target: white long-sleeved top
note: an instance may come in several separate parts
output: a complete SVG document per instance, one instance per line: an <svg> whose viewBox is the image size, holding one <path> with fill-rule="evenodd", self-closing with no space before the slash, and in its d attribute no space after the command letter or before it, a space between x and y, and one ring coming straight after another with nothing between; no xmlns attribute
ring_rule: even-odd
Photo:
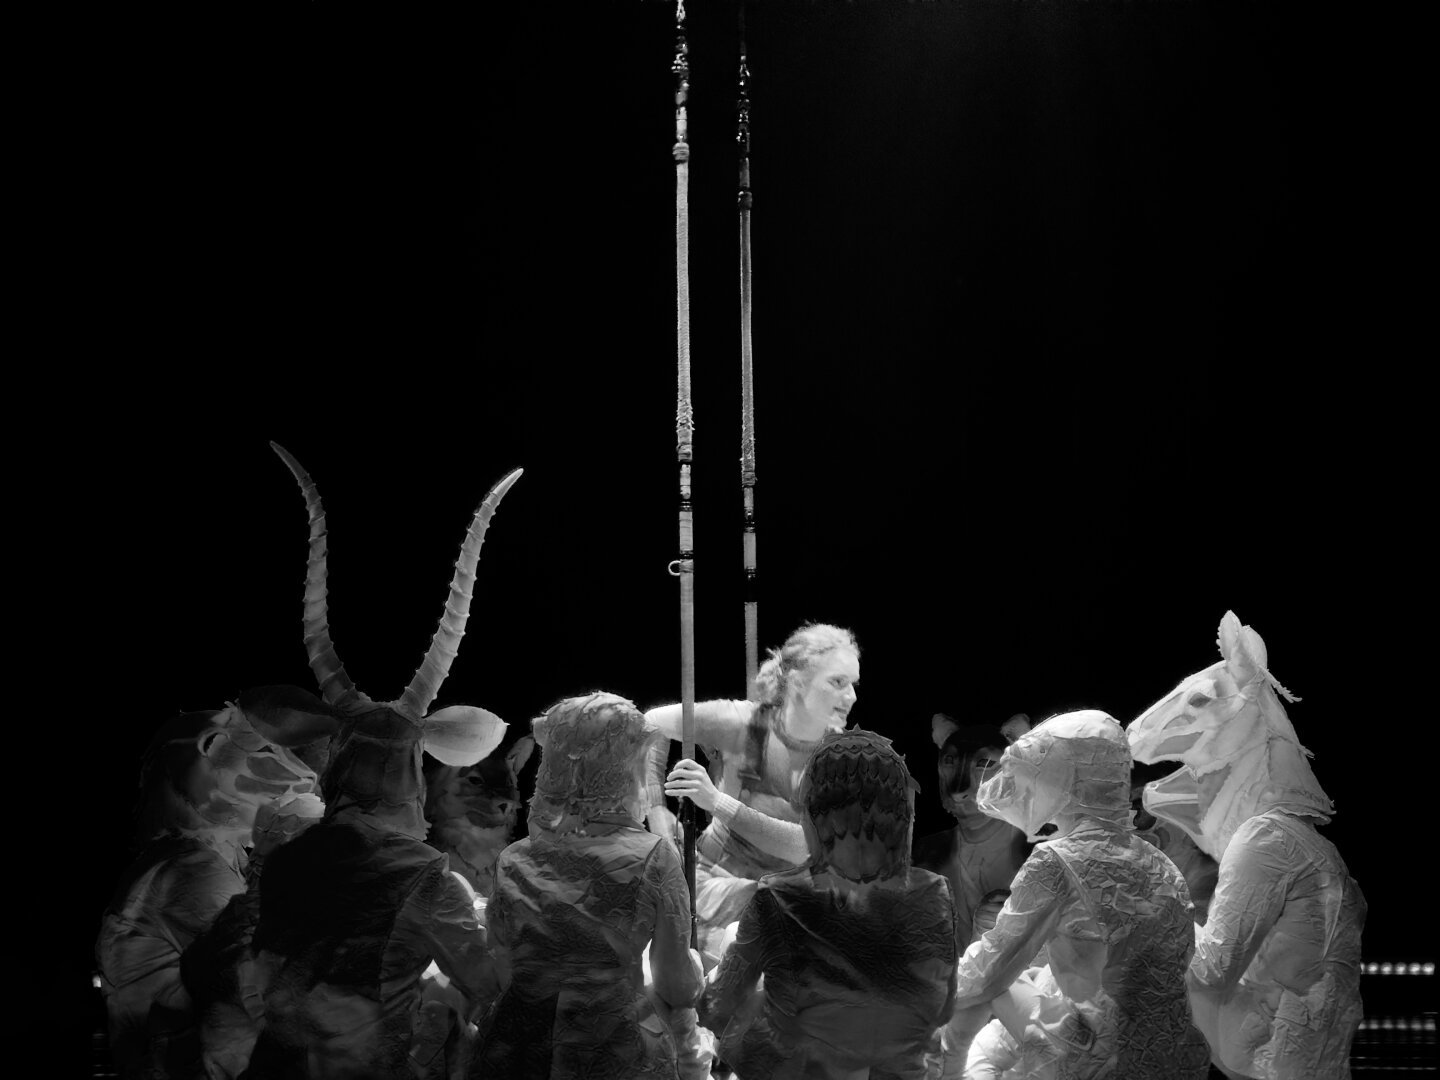
<svg viewBox="0 0 1440 1080"><path fill-rule="evenodd" d="M1265 1080L1340 1080L1349 1076L1349 1047L1363 1013L1360 995L1360 940L1366 912L1364 897L1335 848L1304 817L1272 809L1248 819L1235 832L1224 851L1207 924L1196 927L1196 948L1188 979L1196 1022L1228 1069Z"/></svg>
<svg viewBox="0 0 1440 1080"><path fill-rule="evenodd" d="M1182 875L1156 848L1120 826L1086 818L1064 837L1037 845L1015 879L1011 893L994 926L968 948L957 967L956 1017L1004 995L1045 945L1058 995L1038 996L1025 1035L1046 1038L1062 1056L1056 1074L1063 1080L1110 1074L1132 1080L1203 1080L1208 1070L1209 1049L1191 1023L1184 979L1193 948L1191 907Z"/></svg>

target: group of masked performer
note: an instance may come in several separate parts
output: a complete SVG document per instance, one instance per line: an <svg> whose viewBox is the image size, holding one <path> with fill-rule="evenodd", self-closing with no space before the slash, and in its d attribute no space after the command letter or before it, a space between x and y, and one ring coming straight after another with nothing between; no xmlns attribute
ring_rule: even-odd
<svg viewBox="0 0 1440 1080"><path fill-rule="evenodd" d="M147 843L106 914L98 949L117 1063L125 1076L153 1077L682 1078L730 1075L742 1080L962 1077L1156 1080L1344 1078L1360 1010L1358 980L1364 901L1335 849L1315 829L1331 812L1286 717L1258 635L1227 614L1221 629L1222 662L1188 679L1126 728L1098 709L993 725L934 718L941 803L957 823L945 833L914 839L917 782L886 736L853 726L861 651L848 630L817 623L800 628L759 668L751 698L695 705L694 739L709 764L686 758L666 766L682 733L680 705L648 710L603 691L559 702L531 723L539 763L524 836L486 867L472 842L465 877L430 843L419 748L497 746L499 734L455 736L455 718L404 730L351 689L324 703L292 693L170 725L146 762L157 796L141 826ZM693 915L673 813L671 799L687 799L710 817L697 843ZM1137 761L1180 761L1179 771L1146 787L1138 830L1132 781Z"/></svg>

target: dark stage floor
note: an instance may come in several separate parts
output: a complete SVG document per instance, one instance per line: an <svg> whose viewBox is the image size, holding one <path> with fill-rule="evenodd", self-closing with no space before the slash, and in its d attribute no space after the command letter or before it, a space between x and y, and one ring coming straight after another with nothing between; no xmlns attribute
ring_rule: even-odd
<svg viewBox="0 0 1440 1080"><path fill-rule="evenodd" d="M1406 975L1395 974L1396 961L1390 961L1391 975L1366 973L1361 987L1367 1011L1351 1051L1352 1074L1355 1078L1433 1074L1440 1070L1437 1060L1434 966L1431 962L1429 973L1410 974L1410 968L1419 961L1405 962ZM98 989L92 989L90 1001L94 1024L91 1076L97 1078L118 1077L110 1058L104 1027L104 1006ZM1382 961L1366 961L1378 965Z"/></svg>

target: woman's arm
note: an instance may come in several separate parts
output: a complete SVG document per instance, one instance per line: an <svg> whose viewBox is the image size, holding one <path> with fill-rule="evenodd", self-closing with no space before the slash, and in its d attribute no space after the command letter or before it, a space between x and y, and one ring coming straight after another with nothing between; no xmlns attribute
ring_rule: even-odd
<svg viewBox="0 0 1440 1080"><path fill-rule="evenodd" d="M755 707L754 702L723 699L695 703L695 740L697 744L708 749L713 748L722 754L738 752L743 749L747 725ZM645 714L646 726L676 741L682 740L682 705L677 703L648 710Z"/></svg>
<svg viewBox="0 0 1440 1080"><path fill-rule="evenodd" d="M798 866L808 861L809 849L800 824L781 820L747 806L736 799L719 791L704 768L692 760L684 759L677 763L667 779L665 790L667 795L690 798L695 804L724 822L732 831L753 843L762 850Z"/></svg>
<svg viewBox="0 0 1440 1080"><path fill-rule="evenodd" d="M645 715L647 725L653 732L645 757L643 784L647 802L646 819L651 831L671 839L675 832L675 817L665 804L665 780L671 741L682 740L682 704L672 704L649 710ZM754 706L751 702L720 699L695 704L695 740L698 745L721 754L742 752L747 728Z"/></svg>

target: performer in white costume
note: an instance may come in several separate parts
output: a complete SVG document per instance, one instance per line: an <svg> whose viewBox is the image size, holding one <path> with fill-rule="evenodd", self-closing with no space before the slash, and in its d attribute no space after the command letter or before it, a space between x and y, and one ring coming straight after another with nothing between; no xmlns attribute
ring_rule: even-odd
<svg viewBox="0 0 1440 1080"><path fill-rule="evenodd" d="M1058 826L1053 838L1037 845L1017 877L993 928L970 946L958 964L955 1014L942 1033L944 1076L960 1076L971 1037L993 1011L1018 1042L1025 1060L1060 1080L1121 1077L1127 1080L1203 1080L1208 1070L1206 1043L1191 1023L1184 979L1194 946L1191 908L1184 880L1171 861L1132 831L1129 786L1132 762L1120 724L1103 712L1089 710L1055 716L1019 738L1002 755L999 773L980 785L978 806L1033 836L1048 821ZM1049 952L1048 972L1021 979L1044 946Z"/></svg>
<svg viewBox="0 0 1440 1080"><path fill-rule="evenodd" d="M1177 760L1183 768L1145 788L1145 807L1159 819L1179 826L1221 865L1207 924L1197 928L1197 949L1188 977L1195 1020L1209 1041L1216 1063L1230 1076L1282 1080L1337 1080L1348 1077L1350 1044L1363 1014L1359 990L1364 898L1335 847L1315 829L1330 820L1333 805L1316 780L1279 697L1297 701L1268 671L1265 644L1257 633L1228 611L1218 629L1222 661L1189 677L1132 723L1127 734L1134 757L1145 762Z"/></svg>

